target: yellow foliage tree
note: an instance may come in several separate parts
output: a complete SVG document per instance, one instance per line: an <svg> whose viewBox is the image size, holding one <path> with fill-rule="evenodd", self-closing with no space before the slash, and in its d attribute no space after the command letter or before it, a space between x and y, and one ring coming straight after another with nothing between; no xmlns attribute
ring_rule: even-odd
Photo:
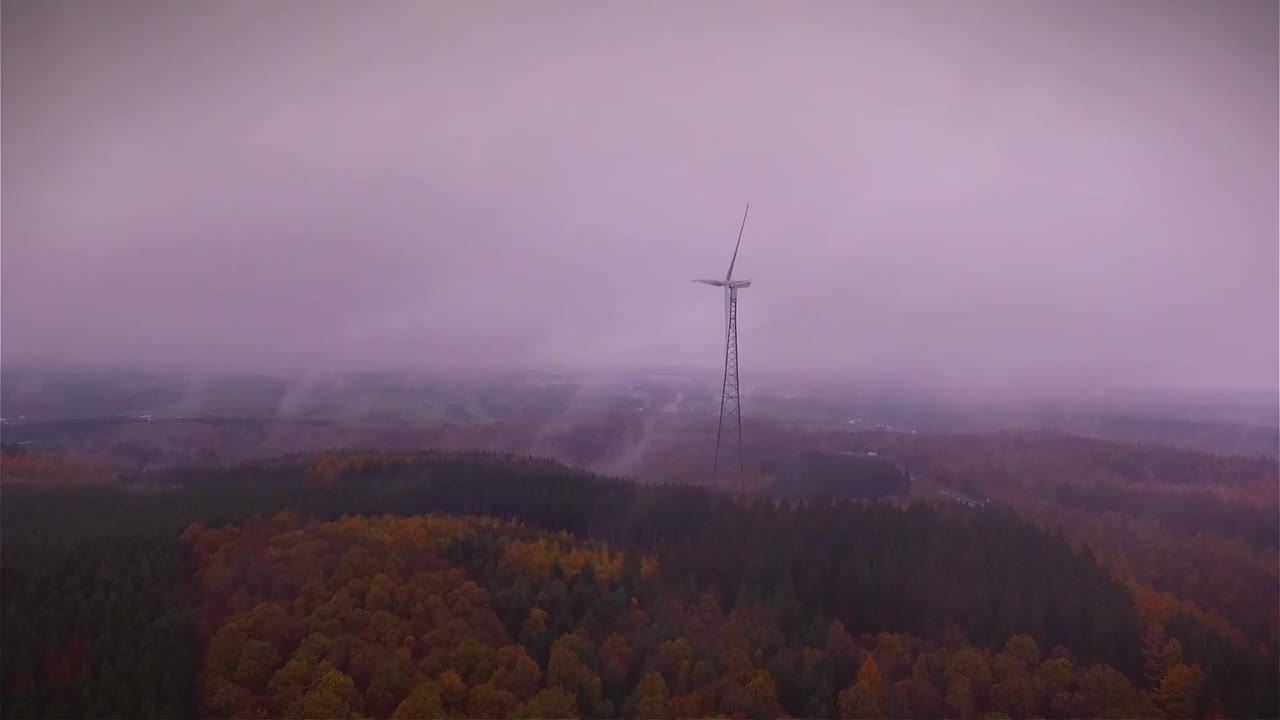
<svg viewBox="0 0 1280 720"><path fill-rule="evenodd" d="M658 559L655 556L647 555L641 558L640 565L640 574L642 579L649 580L655 580L659 574L660 566Z"/></svg>
<svg viewBox="0 0 1280 720"><path fill-rule="evenodd" d="M1154 692L1153 700L1165 718L1169 720L1180 720L1195 717L1198 697L1204 676L1198 666L1189 666L1183 663L1178 663L1169 669Z"/></svg>

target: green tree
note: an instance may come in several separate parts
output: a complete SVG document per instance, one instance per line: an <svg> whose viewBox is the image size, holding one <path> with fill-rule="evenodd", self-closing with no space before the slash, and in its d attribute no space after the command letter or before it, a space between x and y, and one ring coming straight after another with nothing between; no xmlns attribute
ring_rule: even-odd
<svg viewBox="0 0 1280 720"><path fill-rule="evenodd" d="M1088 714L1104 718L1127 718L1144 717L1148 714L1144 705L1144 699L1126 677L1110 666L1096 665L1090 668L1080 680L1079 686Z"/></svg>
<svg viewBox="0 0 1280 720"><path fill-rule="evenodd" d="M512 693L500 690L490 683L485 682L475 686L469 691L467 703L467 716L471 718L505 718L516 702L515 697Z"/></svg>
<svg viewBox="0 0 1280 720"><path fill-rule="evenodd" d="M444 708L439 684L433 681L424 681L415 686L406 699L397 706L391 716L397 720L434 720L448 717Z"/></svg>
<svg viewBox="0 0 1280 720"><path fill-rule="evenodd" d="M396 586L389 576L384 573L379 573L372 580L365 596L364 603L365 608L372 612L387 609Z"/></svg>
<svg viewBox="0 0 1280 720"><path fill-rule="evenodd" d="M950 679L956 676L965 676L968 680L968 690L974 703L979 704L984 703L993 679L993 674L987 656L982 652L974 648L967 647L956 651L951 654L944 673L950 686Z"/></svg>
<svg viewBox="0 0 1280 720"><path fill-rule="evenodd" d="M280 657L272 645L264 641L253 639L244 643L232 678L236 683L254 692L263 692L281 663Z"/></svg>
<svg viewBox="0 0 1280 720"><path fill-rule="evenodd" d="M578 718L578 712L577 700L574 695L557 686L543 689L528 702L525 709L524 717L534 720L553 720L561 718Z"/></svg>
<svg viewBox="0 0 1280 720"><path fill-rule="evenodd" d="M298 653L275 672L268 684L268 689L276 706L282 708L286 707L303 695L316 677L316 661L310 656Z"/></svg>

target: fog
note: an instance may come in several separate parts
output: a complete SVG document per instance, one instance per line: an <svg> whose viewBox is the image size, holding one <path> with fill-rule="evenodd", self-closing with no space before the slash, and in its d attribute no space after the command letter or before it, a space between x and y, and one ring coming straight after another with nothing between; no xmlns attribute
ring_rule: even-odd
<svg viewBox="0 0 1280 720"><path fill-rule="evenodd" d="M760 372L916 380L972 387L1123 387L1276 389L1278 380L1278 14L1276 2L653 2L39 2L3 4L2 356L5 363L83 363L298 372L438 365L559 367L714 366L724 357L721 291L689 281L725 273L745 202L752 202L734 277L754 279L739 301L743 381Z"/></svg>

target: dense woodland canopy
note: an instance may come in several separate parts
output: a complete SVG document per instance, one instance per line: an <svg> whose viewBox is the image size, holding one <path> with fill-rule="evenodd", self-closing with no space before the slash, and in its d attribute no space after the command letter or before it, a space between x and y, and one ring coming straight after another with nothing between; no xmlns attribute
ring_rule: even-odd
<svg viewBox="0 0 1280 720"><path fill-rule="evenodd" d="M477 453L356 451L291 457L232 468L189 468L140 476L132 483L94 487L6 486L1 511L2 712L7 716L363 716L660 717L673 715L898 717L971 716L1276 716L1277 678L1272 659L1218 624L1218 616L1115 573L1091 548L1039 528L1008 509L737 497L704 488L642 485L599 477L551 462Z"/></svg>
<svg viewBox="0 0 1280 720"><path fill-rule="evenodd" d="M901 458L918 477L978 495L992 496L1048 528L1063 528L1073 542L1090 544L1112 571L1126 580L1179 598L1187 611L1216 626L1219 633L1276 656L1280 642L1280 525L1275 512L1280 503L1280 467L1274 459L1215 456L1175 449L1126 445L1050 433L906 436L887 434L857 436L856 444ZM1139 610L1158 617L1169 613L1140 605Z"/></svg>
<svg viewBox="0 0 1280 720"><path fill-rule="evenodd" d="M762 463L762 470L773 479L768 494L779 498L797 500L871 499L907 495L910 491L910 478L906 470L893 459L864 453L829 453L810 451L795 456L770 459Z"/></svg>
<svg viewBox="0 0 1280 720"><path fill-rule="evenodd" d="M1109 665L1077 666L1063 647L1046 658L1031 635L1016 635L991 650L958 643L947 647L902 634L851 634L843 622L762 598L735 597L733 610L726 612L714 593L681 590L657 555L626 558L604 546L490 520L434 515L403 519L351 516L334 523L301 522L291 511L247 528L209 529L193 525L183 536L195 566L200 623L211 635L201 676L202 715L345 716L357 712L379 717L560 717L778 716L970 715L990 708L1020 718L1043 712L1067 717L1112 712L1132 716L1157 716L1158 708Z"/></svg>

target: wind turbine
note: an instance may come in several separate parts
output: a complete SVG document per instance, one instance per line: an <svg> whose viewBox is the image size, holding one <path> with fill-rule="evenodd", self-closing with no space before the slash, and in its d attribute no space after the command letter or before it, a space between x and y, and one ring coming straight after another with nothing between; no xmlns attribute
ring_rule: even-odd
<svg viewBox="0 0 1280 720"><path fill-rule="evenodd" d="M748 202L743 218L734 252L724 280L712 279L698 279L693 281L713 286L724 288L726 333L725 344L725 366L722 388L722 398L717 432L716 449L713 471L718 471L721 444L725 426L726 414L730 415L730 422L737 424L737 453L739 470L743 468L742 455L742 431L739 382L737 331L737 290L751 286L751 280L733 280L732 275L749 209Z"/></svg>

